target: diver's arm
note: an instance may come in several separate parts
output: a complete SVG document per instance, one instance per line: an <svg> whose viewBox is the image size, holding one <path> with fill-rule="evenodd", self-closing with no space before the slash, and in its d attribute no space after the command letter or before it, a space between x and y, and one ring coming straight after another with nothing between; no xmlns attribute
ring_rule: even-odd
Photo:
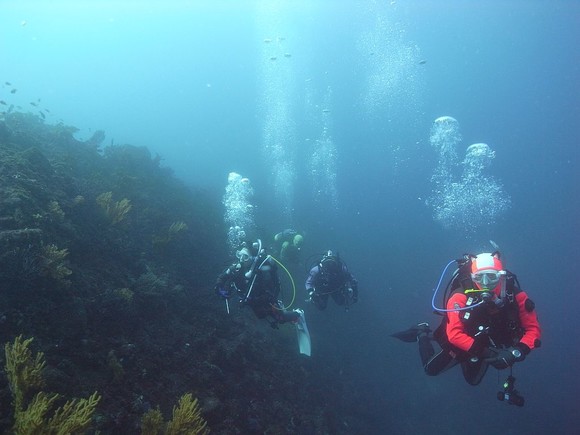
<svg viewBox="0 0 580 435"><path fill-rule="evenodd" d="M223 297L230 297L231 293L230 284L234 280L234 276L235 266L233 265L226 269L217 277L216 282L214 286L214 292L219 295Z"/></svg>
<svg viewBox="0 0 580 435"><path fill-rule="evenodd" d="M463 311L450 311L447 313L448 321L446 328L447 338L451 344L460 349L473 354L479 354L481 351L476 344L475 339L467 334L461 318ZM453 310L457 308L462 308L466 306L467 297L461 293L455 293L449 300L446 308L449 310Z"/></svg>
<svg viewBox="0 0 580 435"><path fill-rule="evenodd" d="M236 266L237 265L233 264L232 265L226 268L223 272L219 274L216 280L216 284L224 285L226 283L233 280L235 275L236 270Z"/></svg>
<svg viewBox="0 0 580 435"><path fill-rule="evenodd" d="M309 292L315 290L316 284L316 279L318 275L319 271L319 266L314 266L310 271L305 283L305 287L308 293Z"/></svg>
<svg viewBox="0 0 580 435"><path fill-rule="evenodd" d="M524 290L516 294L516 302L518 306L520 322L520 325L524 332L524 334L520 340L520 344L526 345L524 346L526 347L520 346L525 355L535 348L540 346L541 330L534 304L528 297Z"/></svg>
<svg viewBox="0 0 580 435"><path fill-rule="evenodd" d="M352 293L353 299L356 300L358 299L358 282L354 277L353 275L349 273L350 278L347 284L349 288L351 288L353 292Z"/></svg>
<svg viewBox="0 0 580 435"><path fill-rule="evenodd" d="M270 265L270 269L271 279L273 283L275 294L274 292L276 299L280 293L281 289L281 282L279 277L277 264L271 259L270 259L266 262Z"/></svg>

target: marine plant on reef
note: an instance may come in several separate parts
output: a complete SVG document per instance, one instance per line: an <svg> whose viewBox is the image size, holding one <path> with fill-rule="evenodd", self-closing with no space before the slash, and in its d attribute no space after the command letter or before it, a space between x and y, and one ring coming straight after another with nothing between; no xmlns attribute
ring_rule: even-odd
<svg viewBox="0 0 580 435"><path fill-rule="evenodd" d="M166 423L164 422L162 412L158 409L152 409L143 415L141 422L142 435L158 435L162 434L167 435L190 434L199 435L207 435L210 431L206 422L201 415L201 411L198 404L198 400L193 398L192 393L187 393L181 397L177 406L174 406L172 420Z"/></svg>
<svg viewBox="0 0 580 435"><path fill-rule="evenodd" d="M113 226L114 225L124 220L132 207L130 199L125 198L116 202L112 200L112 192L108 191L110 192L105 192L99 195L96 199L97 204L103 209L107 218Z"/></svg>
<svg viewBox="0 0 580 435"><path fill-rule="evenodd" d="M180 237L187 231L188 227L186 223L182 221L176 221L171 224L168 229L164 231L162 235L156 236L153 239L153 243L156 248L160 248L162 249L166 248L169 243L176 240Z"/></svg>
<svg viewBox="0 0 580 435"><path fill-rule="evenodd" d="M44 354L40 352L33 356L29 346L34 339L30 338L25 340L19 335L13 342L5 344L5 353L6 361L5 370L14 400L14 424L12 429L13 433L18 435L47 434L64 434L83 433L89 426L95 409L101 398L95 391L88 399L74 399L66 401L61 407L54 409L56 401L61 398L58 394L39 391L45 385L42 373L45 366Z"/></svg>
<svg viewBox="0 0 580 435"><path fill-rule="evenodd" d="M113 291L114 294L121 300L127 302L125 303L130 303L132 302L134 297L134 293L131 289L127 288L121 288Z"/></svg>
<svg viewBox="0 0 580 435"><path fill-rule="evenodd" d="M73 273L65 264L65 259L68 255L68 249L59 249L57 245L53 244L42 246L43 273L45 276L49 276L64 284L70 284L65 278Z"/></svg>
<svg viewBox="0 0 580 435"><path fill-rule="evenodd" d="M34 359L32 355L29 346L33 339L22 340L22 336L17 336L13 344L6 343L5 348L6 363L5 369L14 401L14 405L16 413L24 408L25 399L29 396L32 391L44 387L44 381L42 374L45 365L44 356L42 352L37 353Z"/></svg>
<svg viewBox="0 0 580 435"><path fill-rule="evenodd" d="M65 214L60 205L58 202L53 200L49 203L48 210L51 217L56 221L61 222L64 220Z"/></svg>
<svg viewBox="0 0 580 435"><path fill-rule="evenodd" d="M110 350L107 356L107 364L110 371L112 375L113 382L118 382L122 380L125 375L125 371L121 363L115 354L114 350Z"/></svg>
<svg viewBox="0 0 580 435"><path fill-rule="evenodd" d="M178 221L173 223L172 223L168 230L169 238L172 239L176 238L179 234L187 230L188 227L187 224L182 221Z"/></svg>

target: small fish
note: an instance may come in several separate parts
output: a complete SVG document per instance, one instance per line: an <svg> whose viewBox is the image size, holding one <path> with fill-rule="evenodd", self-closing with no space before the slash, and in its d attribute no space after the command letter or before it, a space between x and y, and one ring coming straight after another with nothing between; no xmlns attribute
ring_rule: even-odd
<svg viewBox="0 0 580 435"><path fill-rule="evenodd" d="M9 82L7 81L6 80L5 85L10 86L11 86L13 85Z"/></svg>
<svg viewBox="0 0 580 435"><path fill-rule="evenodd" d="M271 58L270 56L270 60L273 61L277 60L277 57L276 56L272 56Z"/></svg>
<svg viewBox="0 0 580 435"><path fill-rule="evenodd" d="M330 109L322 109L322 112L325 113L330 113Z"/></svg>
<svg viewBox="0 0 580 435"><path fill-rule="evenodd" d="M17 91L17 89L13 89L9 92L12 94L15 94Z"/></svg>
<svg viewBox="0 0 580 435"><path fill-rule="evenodd" d="M41 111L40 110L39 115L40 115L42 119L45 119L46 118L44 113Z"/></svg>
<svg viewBox="0 0 580 435"><path fill-rule="evenodd" d="M424 60L420 60L419 63L421 65L423 65L427 63L427 61L423 59Z"/></svg>
<svg viewBox="0 0 580 435"><path fill-rule="evenodd" d="M34 102L30 102L30 106L31 105L35 107L39 106L38 105L38 104Z"/></svg>
<svg viewBox="0 0 580 435"><path fill-rule="evenodd" d="M286 53L285 52L284 57L289 58L293 55L290 53Z"/></svg>
<svg viewBox="0 0 580 435"><path fill-rule="evenodd" d="M267 43L271 43L272 41L271 39L267 38L262 42Z"/></svg>
<svg viewBox="0 0 580 435"><path fill-rule="evenodd" d="M7 103L5 101L1 100L0 99L0 104L3 105L7 105Z"/></svg>

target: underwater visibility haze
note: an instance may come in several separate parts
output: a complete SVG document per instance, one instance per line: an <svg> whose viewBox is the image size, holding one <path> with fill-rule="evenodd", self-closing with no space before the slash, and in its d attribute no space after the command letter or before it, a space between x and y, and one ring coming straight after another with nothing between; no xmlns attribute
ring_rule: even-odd
<svg viewBox="0 0 580 435"><path fill-rule="evenodd" d="M579 433L578 318L577 264L580 253L580 127L580 2L556 1L345 1L19 1L0 3L0 339L18 348L17 336L34 337L29 347L46 355L45 387L67 399L83 397L94 406L92 418L83 428L91 433L145 433L142 416L159 407L166 421L179 400L199 399L199 412L212 433L446 434L499 432L507 434ZM466 384L458 367L436 377L425 376L415 345L405 345L389 336L419 322L439 323L430 302L444 265L466 253L492 252L497 242L504 263L535 303L542 329L542 345L513 368L518 390L525 398L524 408L496 400L508 372L491 369L477 388ZM278 331L230 301L228 308L212 289L217 275L232 262L241 243L259 238L269 250L275 234L287 228L297 229L304 237L299 264L290 268L296 288L292 306L304 309L312 341L312 357L299 356L293 329L285 324ZM338 252L358 281L359 301L347 310L332 303L322 312L308 302L304 284L309 268L328 249ZM22 417L10 378L2 375L0 425L5 432ZM292 297L292 287L284 273L282 295L286 304ZM88 399L95 390L101 397L97 403Z"/></svg>

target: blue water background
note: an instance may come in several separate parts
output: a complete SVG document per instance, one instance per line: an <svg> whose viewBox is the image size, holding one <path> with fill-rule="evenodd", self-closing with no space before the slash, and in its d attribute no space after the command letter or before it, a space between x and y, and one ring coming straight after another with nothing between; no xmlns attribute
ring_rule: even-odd
<svg viewBox="0 0 580 435"><path fill-rule="evenodd" d="M579 433L578 405L579 381L578 288L580 181L578 173L580 133L580 2L567 1L423 1L387 2L353 1L265 2L216 1L206 2L5 1L0 4L0 83L0 99L36 113L34 102L50 110L45 122L78 126L78 138L88 138L96 129L106 130L105 145L127 143L147 146L189 184L209 190L220 202L229 172L234 170L253 180L258 231L265 238L290 224L306 232L305 258L329 248L338 250L360 282L360 302L348 313L332 305L323 313L307 308L315 358L340 358L344 364L334 381L357 381L359 411L370 433L504 433L508 434ZM489 238L500 244L506 263L536 303L543 329L543 346L516 367L517 386L528 401L522 410L495 400L501 378L491 370L480 387L468 387L458 370L431 379L423 374L415 346L396 341L388 335L419 321L437 322L430 309L431 292L445 263L461 254L489 249ZM434 186L429 182L438 157L428 140L433 119L444 115L456 117L461 126L462 146L485 141L497 154L489 173L501 181L513 205L495 224L470 233L442 228L425 202ZM416 50L396 91L391 90L372 113L365 112L362 101L376 53L360 48L364 33L398 29L386 35ZM296 176L292 180L291 215L285 214L272 182L272 157L264 148L265 120L269 109L280 100L267 100L264 90L268 83L282 94L294 132L288 146ZM328 87L332 89L329 125L339 158L336 165L338 208L314 201L307 159L322 126L320 116L310 117L304 100L308 89L320 110ZM389 72L401 67L390 61L385 67Z"/></svg>

